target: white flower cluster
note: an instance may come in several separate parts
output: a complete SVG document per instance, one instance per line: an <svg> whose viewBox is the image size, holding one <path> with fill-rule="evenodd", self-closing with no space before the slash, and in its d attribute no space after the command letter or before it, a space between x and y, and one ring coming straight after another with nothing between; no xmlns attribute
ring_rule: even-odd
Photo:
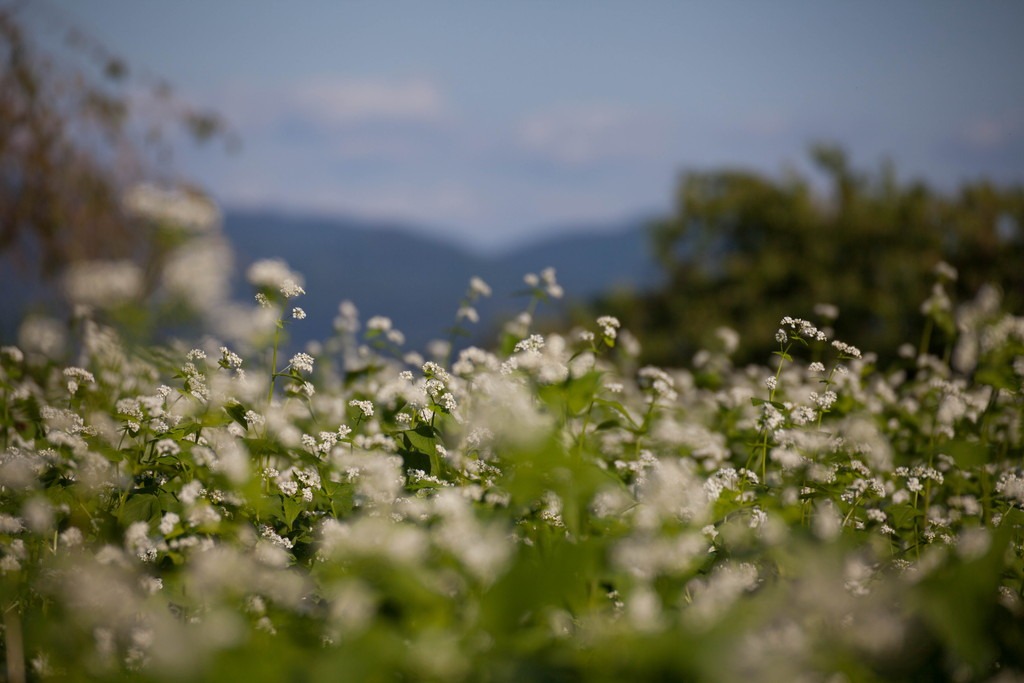
<svg viewBox="0 0 1024 683"><path fill-rule="evenodd" d="M786 316L780 321L780 325L784 328L788 327L798 336L806 340L823 341L827 341L827 335L809 322L803 319ZM784 339L779 339L780 336L786 336L784 329L780 329L776 336L777 340L784 341Z"/></svg>
<svg viewBox="0 0 1024 683"><path fill-rule="evenodd" d="M783 350L768 367L734 365L735 332L716 330L714 344L688 368L641 367L628 353L598 353L597 336L627 346L628 332L611 315L598 317L590 335L529 334L530 315L519 320L518 344L492 351L474 347L403 354L353 337L360 327L354 305L342 303L334 337L293 356L283 372L266 336L231 342L263 382L244 381L242 356L208 338L184 355L180 372L163 372L88 322L74 366L45 357L44 347L67 359L68 339L0 348L0 378L5 402L0 475L0 578L35 590L58 620L26 601L25 650L103 677L205 679L249 656L278 657L277 642L312 671L333 671L342 659L380 678L498 679L543 669L548 651L572 678L611 678L627 680L649 678L648 644L688 641L694 646L657 662L667 679L707 670L722 680L748 680L752 672L770 671L782 681L829 677L859 656L879 667L894 653L929 616L918 605L949 596L966 573L984 585L984 609L1002 610L1001 628L1014 629L1024 606L1018 595L1024 499L1019 395L929 354L910 371L881 372L868 356L801 319L784 318L778 332ZM1013 380L1020 320L995 310L957 318L973 329L976 367L998 355L1001 385ZM299 281L273 263L257 268L272 315L283 326L288 294ZM972 677L938 628L926 654L942 678ZM366 339L391 340L389 318L369 319ZM382 638L396 657L361 659L361 650ZM536 277L529 311L555 281ZM804 360L840 355L843 365ZM842 653L837 670L830 668L830 651ZM388 670L394 660L417 669Z"/></svg>
<svg viewBox="0 0 1024 683"><path fill-rule="evenodd" d="M621 324L619 320L612 316L601 316L596 321L602 332L602 334L607 341L614 341L616 338Z"/></svg>
<svg viewBox="0 0 1024 683"><path fill-rule="evenodd" d="M90 384L95 384L95 378L92 373L82 368L72 366L64 369L63 374L68 379L67 384L68 393L74 395L78 390L81 383Z"/></svg>
<svg viewBox="0 0 1024 683"><path fill-rule="evenodd" d="M388 341L396 345L400 346L405 343L405 337L403 333L393 327L393 323L390 318L383 316L375 316L366 321L366 327L369 332L379 335L383 335Z"/></svg>
<svg viewBox="0 0 1024 683"><path fill-rule="evenodd" d="M372 401L354 399L349 402L350 406L358 409L364 418L371 418L374 414L374 406Z"/></svg>
<svg viewBox="0 0 1024 683"><path fill-rule="evenodd" d="M638 373L639 380L645 385L649 387L652 393L652 400L661 400L665 402L673 402L679 397L674 388L675 383L674 380L668 373L661 369L653 366L647 366L640 369Z"/></svg>
<svg viewBox="0 0 1024 683"><path fill-rule="evenodd" d="M556 272L554 268L549 267L542 270L539 275L533 273L529 273L524 276L524 282L535 291L543 293L553 299L561 299L564 295L564 290L558 283L556 277Z"/></svg>
<svg viewBox="0 0 1024 683"><path fill-rule="evenodd" d="M196 192L191 192L179 189L164 189L152 184L144 183L131 188L122 199L125 211L139 218L193 232L208 232L219 228L221 221L220 211L212 201Z"/></svg>
<svg viewBox="0 0 1024 683"><path fill-rule="evenodd" d="M144 279L141 267L130 261L86 261L72 264L65 274L63 283L65 293L71 303L103 309L114 307L136 299L141 295Z"/></svg>
<svg viewBox="0 0 1024 683"><path fill-rule="evenodd" d="M289 362L290 367L299 372L312 373L314 364L314 358L308 354L301 352L294 355Z"/></svg>
<svg viewBox="0 0 1024 683"><path fill-rule="evenodd" d="M839 351L841 357L858 359L862 358L861 352L857 347L834 339L832 346Z"/></svg>
<svg viewBox="0 0 1024 683"><path fill-rule="evenodd" d="M482 297L490 297L492 294L492 289L486 282L477 276L473 276L470 280L470 291L477 296Z"/></svg>
<svg viewBox="0 0 1024 683"><path fill-rule="evenodd" d="M259 289L277 292L287 300L305 294L303 277L292 271L282 259L262 259L251 264L246 273L248 282ZM265 292L260 292L257 299L262 306L267 299Z"/></svg>
<svg viewBox="0 0 1024 683"><path fill-rule="evenodd" d="M534 334L516 343L514 350L517 353L531 353L538 354L545 345L544 337L538 334Z"/></svg>

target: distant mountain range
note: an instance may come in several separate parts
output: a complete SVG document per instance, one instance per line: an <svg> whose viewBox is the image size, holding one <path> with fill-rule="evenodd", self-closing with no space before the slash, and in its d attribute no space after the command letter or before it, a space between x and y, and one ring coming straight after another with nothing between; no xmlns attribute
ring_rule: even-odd
<svg viewBox="0 0 1024 683"><path fill-rule="evenodd" d="M304 323L291 327L296 338L322 339L329 335L340 301L349 299L357 306L363 319L376 315L386 315L407 337L409 348L420 348L431 339L445 337L472 276L479 276L493 288L494 296L479 303L481 336L491 332L498 321L525 308L527 298L513 295L524 290L523 275L553 266L567 295L561 307L589 299L615 288L629 288L638 291L657 286L661 276L652 253L645 221L639 220L601 229L551 230L552 237L494 255L478 254L441 239L428 237L410 225L354 219L301 217L275 213L234 211L226 214L224 229L236 252L236 296L247 297L251 291L244 281L244 271L255 259L280 257L305 277L307 294L299 301L309 316Z"/></svg>
<svg viewBox="0 0 1024 683"><path fill-rule="evenodd" d="M314 217L262 211L227 211L223 229L235 252L234 297L247 301L252 293L244 278L245 269L257 259L280 258L304 276L307 294L298 301L309 317L290 329L296 342L329 337L340 301L350 299L358 308L364 321L372 315L386 315L407 337L407 348L421 349L430 339L445 338L471 277L479 276L493 288L494 296L479 303L478 343L491 343L498 322L526 307L527 297L514 295L524 290L523 275L553 266L567 296L558 308L547 307L550 314L618 287L640 291L654 287L660 282L644 219L618 225L550 231L551 237L494 255L479 254L442 239L429 237L412 225L352 218ZM35 300L46 297L46 289L37 283L26 283L12 265L10 254L0 254L0 338L12 339L16 322Z"/></svg>

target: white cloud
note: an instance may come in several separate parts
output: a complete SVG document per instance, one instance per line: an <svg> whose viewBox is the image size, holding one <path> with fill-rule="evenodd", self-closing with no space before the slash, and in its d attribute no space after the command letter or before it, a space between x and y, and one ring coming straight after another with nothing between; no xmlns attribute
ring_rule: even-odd
<svg viewBox="0 0 1024 683"><path fill-rule="evenodd" d="M999 118L991 117L980 117L970 122L962 128L960 136L963 142L969 147L980 150L991 149L1006 145L1024 135L1024 116L1017 116L1007 115Z"/></svg>
<svg viewBox="0 0 1024 683"><path fill-rule="evenodd" d="M667 122L653 114L606 105L572 105L555 108L526 117L518 128L518 141L522 148L530 154L566 166L581 166L608 161L630 159L647 159L664 155L671 137L671 129Z"/></svg>
<svg viewBox="0 0 1024 683"><path fill-rule="evenodd" d="M440 86L433 81L422 78L395 79L373 78L313 77L297 81L287 86L268 89L246 85L231 87L203 98L247 138L261 138L283 123L324 131L352 130L379 125L423 125L437 127L449 118L450 105Z"/></svg>
<svg viewBox="0 0 1024 683"><path fill-rule="evenodd" d="M389 122L438 122L444 117L446 110L445 99L436 83L423 79L414 79L398 81L333 79L321 78L298 84L289 100L289 108L296 108L311 119L324 124L339 125L384 121Z"/></svg>
<svg viewBox="0 0 1024 683"><path fill-rule="evenodd" d="M225 200L232 206L246 206L256 208L272 206L303 212L330 214L355 215L373 219L406 221L416 224L427 224L450 230L458 226L473 224L486 216L486 209L472 187L455 179L441 179L434 182L392 182L385 185L365 184L348 186L325 182L300 187L283 186L273 178L238 179L226 192Z"/></svg>

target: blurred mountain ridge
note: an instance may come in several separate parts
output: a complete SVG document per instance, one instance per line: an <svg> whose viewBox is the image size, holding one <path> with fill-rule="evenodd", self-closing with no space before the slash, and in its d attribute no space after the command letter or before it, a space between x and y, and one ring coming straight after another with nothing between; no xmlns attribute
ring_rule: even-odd
<svg viewBox="0 0 1024 683"><path fill-rule="evenodd" d="M259 259L280 258L304 277L307 294L294 301L309 317L288 327L293 341L298 343L330 337L340 301L350 300L358 307L362 321L376 315L388 316L407 339L406 350L421 350L431 339L446 339L471 277L479 276L493 288L493 296L478 302L480 323L470 326L475 334L463 342L492 345L499 323L527 307L527 296L521 296L524 274L553 266L566 293L565 299L540 306L539 317L564 314L570 307L614 290L640 292L656 288L663 278L653 255L646 217L609 224L561 226L547 231L548 236L495 252L481 253L444 238L426 235L420 225L348 216L327 217L269 210L226 210L222 229L234 252L232 298L250 302L253 291L244 278L247 267ZM27 312L54 309L56 282L46 283L31 275L37 269L17 267L15 251L0 252L0 338L13 341L19 321Z"/></svg>
<svg viewBox="0 0 1024 683"><path fill-rule="evenodd" d="M627 220L614 225L584 226L549 230L550 236L496 253L479 253L439 237L426 236L415 225L350 217L314 217L268 211L227 211L223 227L236 255L234 296L242 301L251 294L243 274L252 261L265 258L281 258L304 276L307 294L296 301L308 314L307 320L290 327L296 341L327 338L340 302L347 299L356 305L363 320L375 315L387 316L407 336L407 348L420 348L431 339L445 339L472 276L479 276L493 288L493 297L477 302L481 317L474 343L491 344L498 323L526 307L527 297L514 295L524 289L523 275L553 266L566 293L565 301L539 309L539 315L564 312L566 308L613 290L644 291L658 286L662 278L652 251L646 219Z"/></svg>

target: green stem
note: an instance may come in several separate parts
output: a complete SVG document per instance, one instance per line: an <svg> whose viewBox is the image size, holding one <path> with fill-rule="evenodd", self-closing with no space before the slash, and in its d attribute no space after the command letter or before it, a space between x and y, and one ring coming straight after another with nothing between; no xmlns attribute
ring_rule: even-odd
<svg viewBox="0 0 1024 683"><path fill-rule="evenodd" d="M8 399L8 393L5 385L3 393L3 442L5 451L8 447L9 443L9 426L12 422L10 418Z"/></svg>
<svg viewBox="0 0 1024 683"><path fill-rule="evenodd" d="M586 433L590 422L590 416L594 406L594 401L592 400L585 413L581 431L577 441L578 451L578 457L582 457Z"/></svg>
<svg viewBox="0 0 1024 683"><path fill-rule="evenodd" d="M934 324L933 320L930 317L926 319L925 327L923 331L918 354L920 356L927 353L930 345L930 340Z"/></svg>
<svg viewBox="0 0 1024 683"><path fill-rule="evenodd" d="M823 388L826 394L830 389L834 375L838 366L838 362L832 369L824 382L825 387ZM825 411L819 407L819 413L817 425L819 431L820 431L823 417ZM841 355L839 359L843 359Z"/></svg>
<svg viewBox="0 0 1024 683"><path fill-rule="evenodd" d="M914 537L915 543L914 547L917 560L920 560L920 546L921 542L920 535L920 525L917 517L915 514L914 521ZM916 511L918 508L919 492L914 492L913 506Z"/></svg>
<svg viewBox="0 0 1024 683"><path fill-rule="evenodd" d="M774 401L785 360L785 356L789 354L792 345L791 343L782 350L782 355L780 355L778 364L774 378L774 387L770 389L768 401L770 405ZM760 463L761 481L765 484L766 477L767 457L768 437L769 437L767 424L762 426L763 438L760 448L761 452Z"/></svg>
<svg viewBox="0 0 1024 683"><path fill-rule="evenodd" d="M857 506L860 502L862 500L863 494L860 494L855 500L847 514L844 518L842 522L841 527L845 527L850 520L855 511Z"/></svg>
<svg viewBox="0 0 1024 683"><path fill-rule="evenodd" d="M6 608L4 616L6 661L7 680L13 683L22 683L26 681L24 646L22 638L21 621L17 603Z"/></svg>
<svg viewBox="0 0 1024 683"><path fill-rule="evenodd" d="M277 375L277 358L281 325L281 321L278 321L275 331L272 356L272 363L270 384L267 397L267 406L270 406L272 399L274 387Z"/></svg>

